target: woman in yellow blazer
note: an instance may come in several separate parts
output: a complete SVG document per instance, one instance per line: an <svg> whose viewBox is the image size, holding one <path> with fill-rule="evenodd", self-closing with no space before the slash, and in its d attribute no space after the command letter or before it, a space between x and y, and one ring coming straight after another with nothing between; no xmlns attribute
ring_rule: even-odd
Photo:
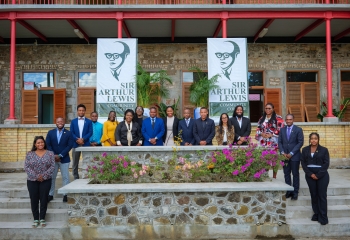
<svg viewBox="0 0 350 240"><path fill-rule="evenodd" d="M228 145L233 143L235 135L234 132L234 128L229 120L228 114L226 113L222 113L220 117L219 125L215 127L215 137L217 141L218 145Z"/></svg>
<svg viewBox="0 0 350 240"><path fill-rule="evenodd" d="M119 124L117 120L116 122L116 112L114 111L110 111L108 116L108 120L103 124L103 134L101 140L101 144L102 142L104 146L118 146L116 145L115 134L115 129L116 129L118 124Z"/></svg>

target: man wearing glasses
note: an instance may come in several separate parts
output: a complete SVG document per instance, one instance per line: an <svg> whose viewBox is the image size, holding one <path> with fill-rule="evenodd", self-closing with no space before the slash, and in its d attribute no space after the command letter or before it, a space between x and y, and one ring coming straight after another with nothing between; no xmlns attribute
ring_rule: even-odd
<svg viewBox="0 0 350 240"><path fill-rule="evenodd" d="M235 42L231 41L225 41L224 43L225 49L230 50L226 52L216 52L215 54L218 59L220 59L220 63L222 70L222 72L227 79L230 80L231 80L230 76L232 71L232 66L236 59L238 54L240 53L240 49L238 45Z"/></svg>
<svg viewBox="0 0 350 240"><path fill-rule="evenodd" d="M125 60L130 53L130 49L128 45L125 43L120 41L116 41L115 43L114 41L114 52L106 53L105 52L105 56L109 61L109 66L112 74L115 79L119 81L119 77L121 70L122 65L124 64Z"/></svg>

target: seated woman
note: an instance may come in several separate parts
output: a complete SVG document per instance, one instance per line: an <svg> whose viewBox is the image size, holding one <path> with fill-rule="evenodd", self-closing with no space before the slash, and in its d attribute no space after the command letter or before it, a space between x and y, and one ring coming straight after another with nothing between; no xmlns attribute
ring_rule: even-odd
<svg viewBox="0 0 350 240"><path fill-rule="evenodd" d="M101 144L102 142L104 146L116 146L115 134L114 134L117 127L119 123L116 120L116 112L114 111L110 111L108 116L108 120L103 124L103 134L101 140Z"/></svg>
<svg viewBox="0 0 350 240"><path fill-rule="evenodd" d="M120 122L115 131L115 137L118 146L141 146L142 144L142 139L141 129L138 123L137 122L133 122L134 115L135 115L133 110L129 109L127 109L124 114L124 121Z"/></svg>
<svg viewBox="0 0 350 240"><path fill-rule="evenodd" d="M310 145L303 148L301 157L300 161L302 166L305 173L305 178L308 185L311 197L311 201L312 207L314 213L311 219L313 221L318 221L322 225L328 224L327 209L327 190L330 179L327 169L329 168L330 158L328 149L320 145L319 144L319 134L314 132L309 135L309 143Z"/></svg>
<svg viewBox="0 0 350 240"><path fill-rule="evenodd" d="M233 143L235 135L234 130L234 128L229 120L228 114L226 113L222 113L220 117L219 125L215 127L215 137L217 141L218 145L228 145Z"/></svg>

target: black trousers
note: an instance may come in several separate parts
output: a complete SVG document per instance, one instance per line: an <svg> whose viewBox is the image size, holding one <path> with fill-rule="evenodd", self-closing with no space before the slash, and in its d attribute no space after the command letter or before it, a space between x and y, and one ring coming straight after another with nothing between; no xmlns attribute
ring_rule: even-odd
<svg viewBox="0 0 350 240"><path fill-rule="evenodd" d="M300 165L300 161L290 161L289 159L287 166L285 165L283 168L285 183L289 185L294 187L294 192L291 192L295 195L297 195L299 191L300 183L299 169ZM293 180L292 182L291 173L293 176Z"/></svg>
<svg viewBox="0 0 350 240"><path fill-rule="evenodd" d="M48 197L51 186L51 179L47 179L49 180L44 180L43 182L35 181L31 181L27 180L27 186L29 193L31 201L31 208L34 219L35 220L45 220L46 212L47 211ZM39 200L40 202L40 219L39 216Z"/></svg>
<svg viewBox="0 0 350 240"><path fill-rule="evenodd" d="M328 223L327 210L327 190L329 182L329 176L328 171L323 177L317 180L313 180L312 178L305 175L306 181L309 187L311 198L313 212L318 216L318 221L321 223ZM313 167L308 169L314 173L316 173L321 169L319 168L315 168Z"/></svg>

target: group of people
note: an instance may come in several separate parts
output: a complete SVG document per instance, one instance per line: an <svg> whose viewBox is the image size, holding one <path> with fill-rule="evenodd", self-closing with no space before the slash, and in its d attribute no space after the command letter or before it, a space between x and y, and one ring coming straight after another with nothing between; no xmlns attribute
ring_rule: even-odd
<svg viewBox="0 0 350 240"><path fill-rule="evenodd" d="M35 137L31 151L27 154L25 162L25 170L27 174L27 184L31 202L31 206L34 219L33 227L46 226L45 217L48 202L53 200L56 176L59 168L61 170L63 187L69 183L69 165L70 161L69 152L72 148L73 163L72 168L74 179L79 179L78 168L81 151L76 151L76 147L92 146L174 146L178 140L182 146L201 145L211 145L214 137L219 145L248 145L251 129L251 124L249 118L243 117L245 111L241 105L236 106L231 117L226 113L222 113L217 127L213 120L209 118L208 109L203 106L200 110L200 119L192 119L190 109L185 109L181 120L174 116L174 110L170 105L166 110L167 117L157 118L157 108L150 107L150 117L145 117L143 107L139 106L134 111L129 109L124 112L124 121L120 122L116 121L116 111L110 111L107 121L103 124L98 122L98 115L95 111L90 114L90 119L85 117L86 107L81 104L76 107L78 117L72 120L69 131L64 128L65 121L62 117L56 118L56 128L49 131L45 140L43 136ZM293 124L295 117L291 114L287 114L285 119L286 127L283 118L275 113L273 104L269 103L265 106L265 112L258 122L256 138L262 145L278 148L288 163L283 167L285 182L294 187L294 191L285 193L287 198L298 199L299 183L299 170L300 162L305 172L305 177L309 186L314 214L311 220L318 221L323 225L328 223L327 212L327 190L329 179L327 171L329 164L329 154L327 148L319 146L319 134L311 133L309 137L309 145L300 152L304 142L303 130ZM66 194L63 198L63 202L67 202Z"/></svg>

